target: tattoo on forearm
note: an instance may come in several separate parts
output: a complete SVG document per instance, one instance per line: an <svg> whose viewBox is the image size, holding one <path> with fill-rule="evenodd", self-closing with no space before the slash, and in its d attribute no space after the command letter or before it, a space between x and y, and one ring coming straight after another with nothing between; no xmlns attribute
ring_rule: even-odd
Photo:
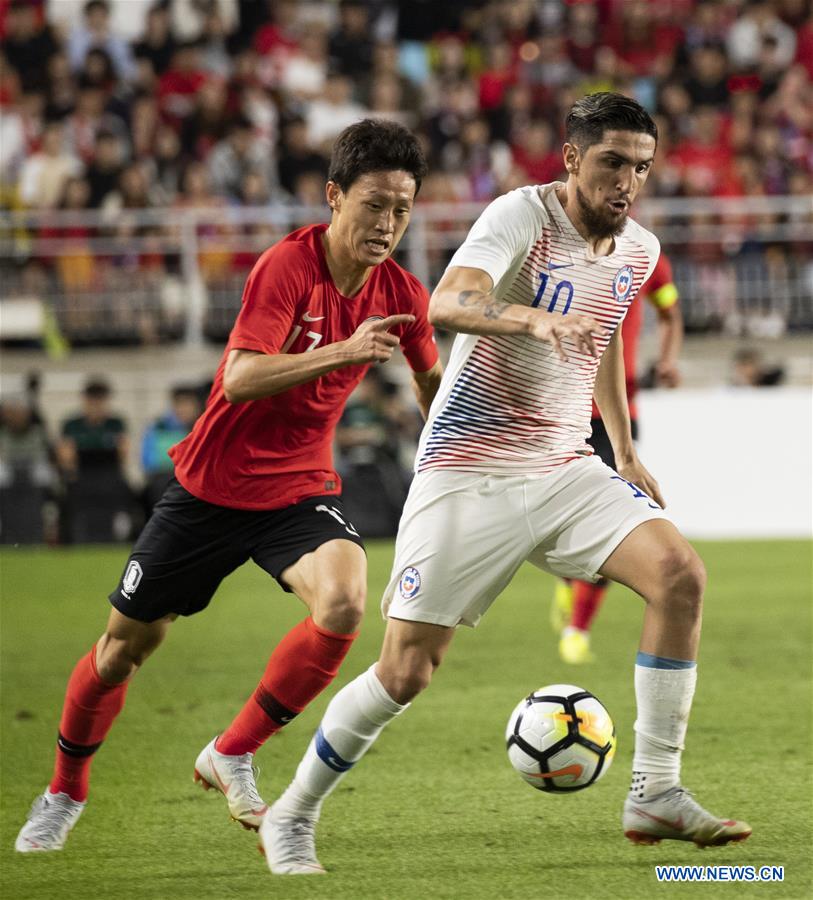
<svg viewBox="0 0 813 900"><path fill-rule="evenodd" d="M510 304L495 300L491 294L486 294L481 291L475 290L468 290L460 292L458 299L459 305L465 307L481 307L485 319L496 320L500 317Z"/></svg>
<svg viewBox="0 0 813 900"><path fill-rule="evenodd" d="M460 292L458 299L459 305L466 307L476 305L479 301L487 296L482 292L478 290L467 290Z"/></svg>

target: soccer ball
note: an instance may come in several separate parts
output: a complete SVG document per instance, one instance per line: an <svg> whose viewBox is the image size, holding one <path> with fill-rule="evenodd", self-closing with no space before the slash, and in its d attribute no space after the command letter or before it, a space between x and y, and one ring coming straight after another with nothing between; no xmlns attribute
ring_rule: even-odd
<svg viewBox="0 0 813 900"><path fill-rule="evenodd" d="M606 773L612 761L616 748L615 730L611 717L599 700L586 690L573 685L557 684L541 688L523 699L512 712L506 730L507 749L510 762L523 779L534 787L545 792L563 793L581 790L594 783Z"/></svg>

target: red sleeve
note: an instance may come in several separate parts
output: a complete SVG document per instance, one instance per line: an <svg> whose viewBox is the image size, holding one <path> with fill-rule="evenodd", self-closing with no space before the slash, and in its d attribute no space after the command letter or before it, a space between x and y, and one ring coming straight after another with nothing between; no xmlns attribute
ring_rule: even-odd
<svg viewBox="0 0 813 900"><path fill-rule="evenodd" d="M243 293L241 309L229 338L227 349L243 349L256 351L271 355L278 353L291 331L298 303L306 296L313 284L314 262L310 249L299 242L285 241L271 248L262 255L249 275Z"/></svg>
<svg viewBox="0 0 813 900"><path fill-rule="evenodd" d="M438 359L438 352L434 337L434 331L428 319L429 294L425 287L416 280L411 280L410 285L412 289L412 307L410 312L416 316L416 321L405 327L401 333L401 349L411 368L414 372L426 372L434 366Z"/></svg>
<svg viewBox="0 0 813 900"><path fill-rule="evenodd" d="M642 286L639 292L642 297L647 296L654 293L662 287L673 282L673 276L671 264L665 253L661 252L657 262L649 278Z"/></svg>

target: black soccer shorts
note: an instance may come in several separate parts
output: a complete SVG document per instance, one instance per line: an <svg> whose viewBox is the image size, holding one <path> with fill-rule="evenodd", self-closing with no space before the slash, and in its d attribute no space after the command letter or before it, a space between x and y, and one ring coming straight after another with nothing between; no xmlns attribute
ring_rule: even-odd
<svg viewBox="0 0 813 900"><path fill-rule="evenodd" d="M109 595L110 603L125 616L149 623L171 613L188 616L203 610L209 603L223 578L250 559L274 577L287 592L291 590L280 574L305 554L334 539L350 540L363 548L363 541L345 515L339 496L315 496L279 510L265 511L241 510L214 505L194 497L173 478L135 544L117 588Z"/></svg>
<svg viewBox="0 0 813 900"><path fill-rule="evenodd" d="M592 433L587 442L592 446L596 455L612 469L616 471L616 464L611 442L602 418L591 418ZM638 436L638 423L634 418L631 422L631 429L633 440L637 440Z"/></svg>

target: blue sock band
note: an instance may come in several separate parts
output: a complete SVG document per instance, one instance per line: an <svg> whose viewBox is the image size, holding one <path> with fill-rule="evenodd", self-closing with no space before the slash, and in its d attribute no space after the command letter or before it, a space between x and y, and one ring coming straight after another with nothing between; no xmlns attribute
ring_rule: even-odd
<svg viewBox="0 0 813 900"><path fill-rule="evenodd" d="M690 660L681 660L658 656L638 651L636 659L636 665L649 668L672 670L688 669L696 666L696 661Z"/></svg>
<svg viewBox="0 0 813 900"><path fill-rule="evenodd" d="M315 736L315 747L318 757L330 768L337 772L344 772L349 770L354 764L341 758L327 740L320 725Z"/></svg>

